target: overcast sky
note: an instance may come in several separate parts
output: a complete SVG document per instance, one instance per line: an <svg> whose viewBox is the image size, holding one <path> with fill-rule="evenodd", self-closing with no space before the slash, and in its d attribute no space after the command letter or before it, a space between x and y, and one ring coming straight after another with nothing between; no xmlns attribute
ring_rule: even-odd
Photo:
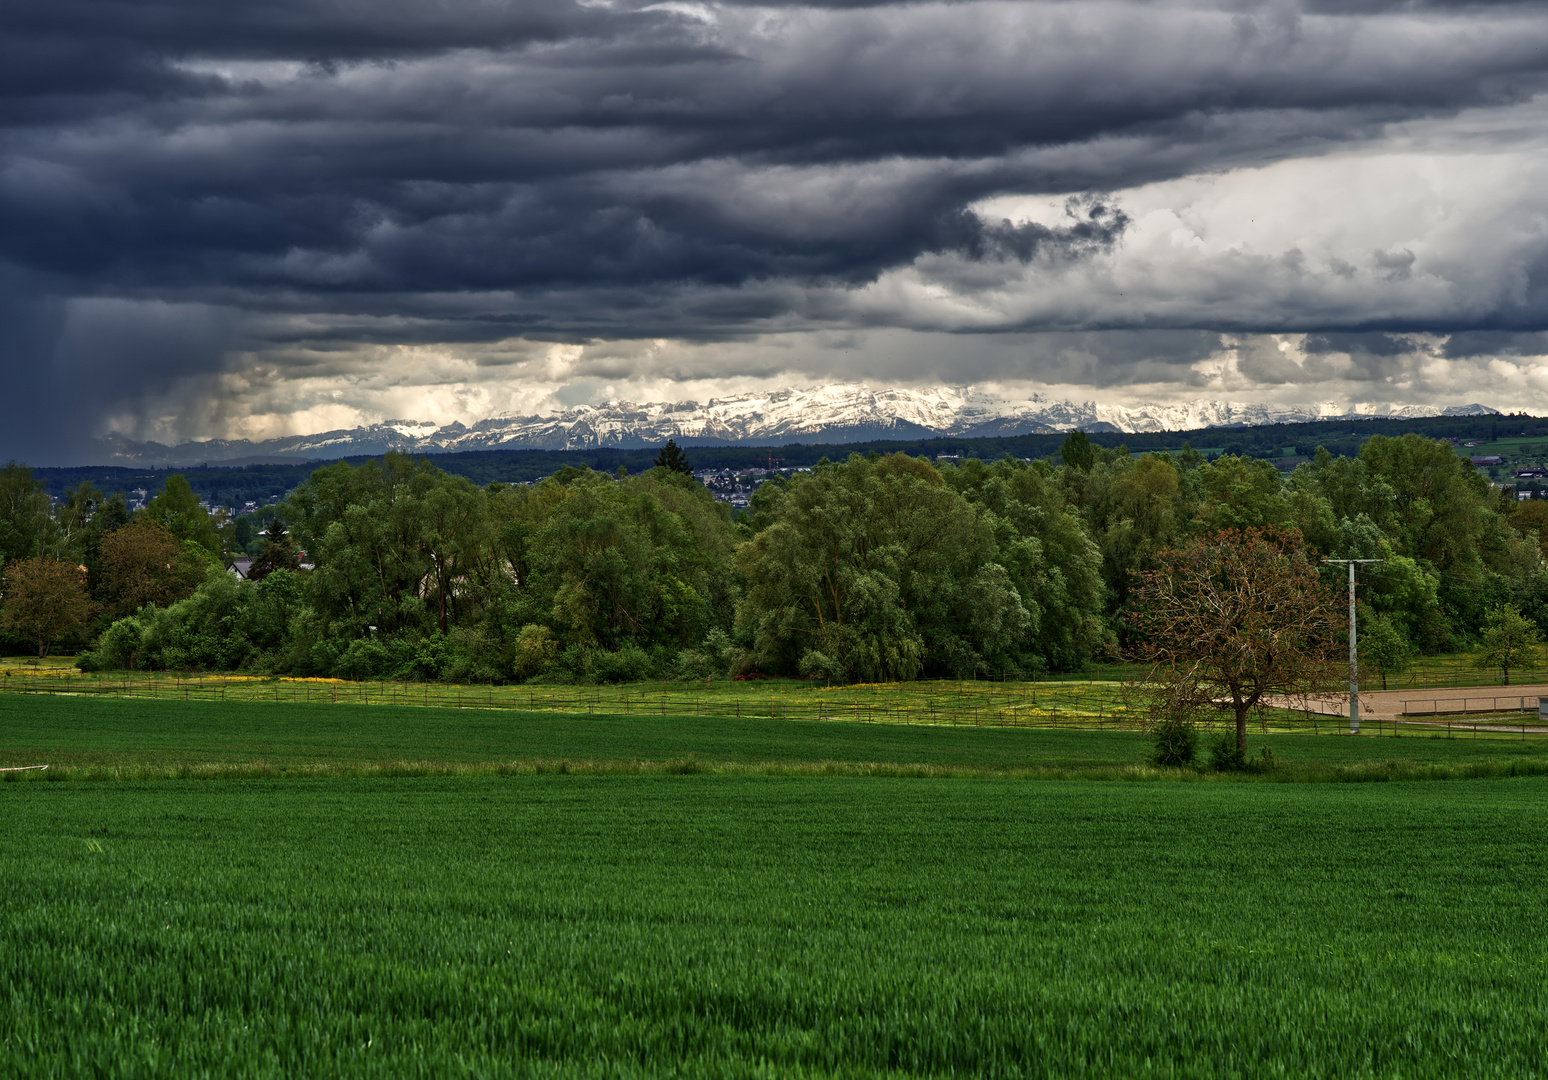
<svg viewBox="0 0 1548 1080"><path fill-rule="evenodd" d="M771 5L540 0L8 0L0 15L0 453L43 462L107 430L139 438L267 437L407 417L444 423L607 400L699 400L740 389L862 380L879 385L998 383L1114 403L1184 399L1468 403L1548 411L1548 4L1109 2Z"/></svg>

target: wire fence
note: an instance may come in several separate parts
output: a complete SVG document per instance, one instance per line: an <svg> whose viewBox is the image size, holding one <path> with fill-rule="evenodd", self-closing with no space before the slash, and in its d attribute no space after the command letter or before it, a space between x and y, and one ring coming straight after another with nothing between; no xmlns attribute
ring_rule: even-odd
<svg viewBox="0 0 1548 1080"><path fill-rule="evenodd" d="M1535 716L1539 710L1539 697L1535 695L1518 695L1514 696L1476 696L1459 698L1403 700L1402 715L1413 716L1480 713L1530 712Z"/></svg>

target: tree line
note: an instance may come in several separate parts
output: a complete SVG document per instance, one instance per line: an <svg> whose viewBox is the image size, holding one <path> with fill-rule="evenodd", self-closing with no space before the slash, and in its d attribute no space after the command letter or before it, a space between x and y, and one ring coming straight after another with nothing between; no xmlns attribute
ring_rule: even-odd
<svg viewBox="0 0 1548 1080"><path fill-rule="evenodd" d="M1361 578L1362 635L1379 670L1398 671L1414 654L1469 647L1508 610L1525 623L1548 629L1548 570L1542 561L1548 505L1498 494L1449 444L1412 434L1368 439L1356 458L1321 453L1286 476L1261 459L1103 447L1075 432L1048 459L941 462L896 453L855 455L759 487L741 521L689 476L681 453L637 474L567 467L536 484L479 483L405 456L318 467L280 503L261 538L250 581L228 573L235 527L206 513L185 480L174 475L139 514L83 483L52 505L28 470L13 463L0 472L0 569L4 582L3 626L14 642L44 652L57 643L81 648L81 667L260 671L312 676L581 681L790 674L839 681L1070 670L1133 647L1135 589L1174 552L1222 531L1274 530L1295 536L1311 566L1326 558L1381 558Z"/></svg>

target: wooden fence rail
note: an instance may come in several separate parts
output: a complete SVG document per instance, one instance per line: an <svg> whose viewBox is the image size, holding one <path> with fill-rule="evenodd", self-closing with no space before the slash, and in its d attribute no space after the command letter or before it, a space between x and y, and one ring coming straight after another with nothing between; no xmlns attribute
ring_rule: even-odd
<svg viewBox="0 0 1548 1080"><path fill-rule="evenodd" d="M0 680L0 693L41 694L200 702L264 702L284 704L339 704L488 709L632 716L683 716L1042 729L1140 730L1143 715L1109 685L1060 683L918 683L907 687L828 687L791 684L767 690L755 682L704 693L680 682L602 686L461 685L440 683L312 681L268 678L135 673L104 675L20 673L14 669ZM1411 717L1536 710L1536 696L1409 699L1403 713ZM1343 701L1313 699L1275 716L1273 726L1324 734L1342 733ZM1405 723L1368 717L1363 720L1377 733L1414 734L1434 729L1418 719ZM1548 732L1521 725L1521 736Z"/></svg>

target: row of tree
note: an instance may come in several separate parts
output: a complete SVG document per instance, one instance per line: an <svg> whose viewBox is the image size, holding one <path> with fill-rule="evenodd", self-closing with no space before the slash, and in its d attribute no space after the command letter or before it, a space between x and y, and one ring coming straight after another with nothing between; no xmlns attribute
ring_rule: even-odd
<svg viewBox="0 0 1548 1080"><path fill-rule="evenodd" d="M6 628L44 651L55 639L89 645L83 666L249 669L309 675L591 680L788 672L836 680L1068 669L1137 645L1131 611L1136 584L1191 541L1227 530L1270 529L1299 536L1308 558L1380 558L1361 582L1364 633L1382 670L1398 669L1413 652L1455 649L1476 640L1491 612L1510 605L1539 626L1548 625L1548 575L1542 551L1548 505L1503 500L1447 443L1411 436L1370 439L1357 459L1321 455L1286 478L1262 460L1102 449L1073 434L1054 460L939 463L898 454L857 456L760 487L740 522L687 474L681 455L664 452L657 467L633 476L567 468L535 485L476 484L405 456L318 468L277 508L248 581L227 573L232 535L175 476L138 516L85 485L53 507L21 466L0 472L0 553Z"/></svg>

